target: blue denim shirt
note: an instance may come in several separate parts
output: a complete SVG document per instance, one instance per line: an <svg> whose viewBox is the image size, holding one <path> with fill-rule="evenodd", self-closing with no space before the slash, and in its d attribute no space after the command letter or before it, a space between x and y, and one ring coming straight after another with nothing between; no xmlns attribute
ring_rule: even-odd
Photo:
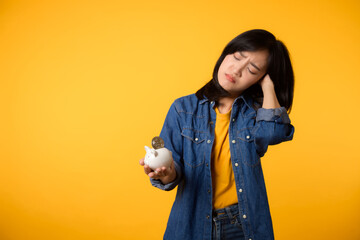
<svg viewBox="0 0 360 240"><path fill-rule="evenodd" d="M177 194L170 214L164 239L175 240L184 240L211 239L212 227L212 200L211 153L214 140L214 130L216 122L216 114L214 108L214 103L206 99L200 100L193 94L175 100L171 106L165 120L160 136L164 139L165 145L172 153L177 174L175 181L165 185L158 180L150 179L152 185L166 191L171 190L177 186ZM245 95L241 95L233 103L229 128L230 154L236 185L239 211L241 215L241 222L246 239L257 240L274 240L272 224L263 174L260 159L265 153L269 145L276 144L293 139L294 128L291 123L285 107L270 109L259 108L256 112L252 106L253 100Z"/></svg>

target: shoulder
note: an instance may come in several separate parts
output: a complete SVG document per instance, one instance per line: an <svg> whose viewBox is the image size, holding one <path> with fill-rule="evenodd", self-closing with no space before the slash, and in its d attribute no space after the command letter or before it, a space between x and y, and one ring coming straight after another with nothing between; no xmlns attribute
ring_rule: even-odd
<svg viewBox="0 0 360 240"><path fill-rule="evenodd" d="M190 95L186 95L176 99L175 102L194 102L194 101L198 102L199 100L196 96L195 94L188 94Z"/></svg>
<svg viewBox="0 0 360 240"><path fill-rule="evenodd" d="M201 100L198 99L195 94L190 94L176 99L173 104L177 112L192 112L199 107L200 103Z"/></svg>

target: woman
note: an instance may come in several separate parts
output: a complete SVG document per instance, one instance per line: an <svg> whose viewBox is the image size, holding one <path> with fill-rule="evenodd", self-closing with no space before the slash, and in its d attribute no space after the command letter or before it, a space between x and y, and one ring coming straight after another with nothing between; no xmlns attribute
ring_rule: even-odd
<svg viewBox="0 0 360 240"><path fill-rule="evenodd" d="M286 47L268 31L257 29L241 33L227 45L215 66L212 80L194 94L177 99L171 106L164 123L160 136L164 139L165 145L172 153L174 162L170 168L160 168L153 171L140 160L140 165L144 166L144 171L148 175L153 186L168 191L178 186L176 198L170 214L164 239L229 239L266 240L274 239L272 224L260 159L267 150L268 146L291 140L294 133L287 111L291 109L293 99L294 79L291 62Z"/></svg>

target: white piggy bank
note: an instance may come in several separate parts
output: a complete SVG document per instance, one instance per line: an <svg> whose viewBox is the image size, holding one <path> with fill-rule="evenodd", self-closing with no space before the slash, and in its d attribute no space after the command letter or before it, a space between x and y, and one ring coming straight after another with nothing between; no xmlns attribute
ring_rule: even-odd
<svg viewBox="0 0 360 240"><path fill-rule="evenodd" d="M146 146L145 147L146 153L144 161L144 163L150 167L151 169L155 171L158 168L164 167L168 168L170 167L173 160L171 151L170 151L166 148L153 149Z"/></svg>

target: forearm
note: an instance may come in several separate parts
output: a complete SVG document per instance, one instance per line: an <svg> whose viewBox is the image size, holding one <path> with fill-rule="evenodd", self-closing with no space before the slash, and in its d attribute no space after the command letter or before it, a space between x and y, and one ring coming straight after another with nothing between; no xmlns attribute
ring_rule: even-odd
<svg viewBox="0 0 360 240"><path fill-rule="evenodd" d="M263 90L263 95L264 95L262 108L268 109L279 108L281 107L276 96L276 95L275 91L273 87L265 87L261 90Z"/></svg>

